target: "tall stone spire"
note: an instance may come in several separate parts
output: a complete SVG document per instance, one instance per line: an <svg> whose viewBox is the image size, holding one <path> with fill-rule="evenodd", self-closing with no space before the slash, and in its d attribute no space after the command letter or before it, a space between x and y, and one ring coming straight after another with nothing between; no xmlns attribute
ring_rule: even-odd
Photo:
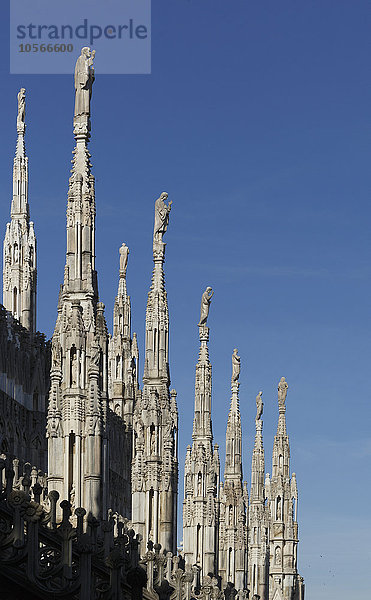
<svg viewBox="0 0 371 600"><path fill-rule="evenodd" d="M248 497L246 484L242 480L242 431L239 404L239 392L240 358L236 348L232 355L231 403L228 417L226 435L226 456L225 461L224 484L220 486L220 516L219 539L219 572L225 585L229 582L234 583L236 590L246 590L247 579L246 575L247 567L247 519Z"/></svg>
<svg viewBox="0 0 371 600"><path fill-rule="evenodd" d="M122 417L127 426L132 429L134 401L138 390L138 350L136 334L131 335L131 306L130 297L127 293L126 273L129 249L124 242L120 248L120 265L118 290L114 305L113 320L113 334L109 344L109 371L110 407L117 414Z"/></svg>
<svg viewBox="0 0 371 600"><path fill-rule="evenodd" d="M208 351L209 329L206 324L211 300L213 293L211 287L207 287L202 296L201 305L201 316L199 324L200 351L196 367L195 386L195 405L192 448L188 446L185 464L185 477L183 511L183 545L185 561L192 565L197 565L199 569L198 577L194 582L196 588L201 582L203 577L210 573L217 574L218 564L218 549L219 503L218 495L220 472L220 462L217 444L213 449L213 441L211 415L212 370Z"/></svg>
<svg viewBox="0 0 371 600"><path fill-rule="evenodd" d="M278 385L278 395L279 415L277 431L274 439L272 465L272 477L269 485L270 523L270 566L269 589L269 600L280 600L286 598L293 598L297 600L302 600L304 596L303 580L298 574L297 565L298 526L296 513L297 505L297 488L295 475L290 479L290 453L289 440L286 428L286 398L288 385L283 376Z"/></svg>
<svg viewBox="0 0 371 600"><path fill-rule="evenodd" d="M91 172L90 154L87 147L90 136L90 101L94 77L93 56L89 48L83 48L75 69L75 95L74 136L76 141L69 184L67 207L67 246L64 279L60 294L57 320L52 340L51 388L49 397L48 424L47 428L49 465L48 488L58 490L61 498L70 500L75 507L84 506L88 513L96 517L106 514L108 489L107 389L108 385L108 337L104 314L104 306L98 299L97 274L95 270L95 201L94 178Z"/></svg>
<svg viewBox="0 0 371 600"><path fill-rule="evenodd" d="M122 478L116 476L111 486L112 491L116 496L115 504L120 513L127 518L131 518L131 467L133 428L133 409L135 400L138 396L139 391L138 384L138 347L135 333L131 336L131 306L130 297L127 293L126 277L129 249L124 242L119 250L120 256L119 282L117 295L115 301L113 315L113 334L109 341L109 404L113 414L123 421L124 427L120 435L122 447L119 452L112 452L110 462L110 470L118 474L122 473Z"/></svg>
<svg viewBox="0 0 371 600"><path fill-rule="evenodd" d="M33 225L29 217L28 188L28 158L25 152L25 144L24 140L26 127L25 122L25 89L21 88L18 94L17 136L17 142L13 168L13 192L11 206L11 221L7 225L3 248L3 304L7 310L13 313L23 326L32 332L36 331L36 290L37 286L36 239Z"/></svg>
<svg viewBox="0 0 371 600"><path fill-rule="evenodd" d="M134 455L132 465L132 520L134 529L142 535L144 552L149 540L162 545L163 549L174 552L176 548L176 528L178 473L177 446L178 416L175 390L170 391L169 354L169 318L163 266L165 255L165 244L162 240L167 229L172 202L165 204L168 194L163 192L155 203L155 218L153 240L153 258L154 264L151 288L148 295L146 318L145 345L145 354L142 398L137 401L134 413Z"/></svg>
<svg viewBox="0 0 371 600"><path fill-rule="evenodd" d="M265 465L262 431L263 424L262 419L263 408L262 393L260 391L256 398L257 411L255 421L256 432L252 460L249 514L249 533L248 586L252 593L260 596L262 600L268 600L268 551L269 513L265 505L265 493L264 489Z"/></svg>

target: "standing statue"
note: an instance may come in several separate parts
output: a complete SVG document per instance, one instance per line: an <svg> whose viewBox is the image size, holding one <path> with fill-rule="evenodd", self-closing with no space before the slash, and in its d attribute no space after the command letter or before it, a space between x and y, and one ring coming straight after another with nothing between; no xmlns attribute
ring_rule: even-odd
<svg viewBox="0 0 371 600"><path fill-rule="evenodd" d="M24 125L25 119L25 88L21 88L19 92L17 97L18 101L18 106L17 123L17 127Z"/></svg>
<svg viewBox="0 0 371 600"><path fill-rule="evenodd" d="M287 396L288 385L286 381L285 382L285 377L281 377L280 381L278 385L278 400L279 406L285 406L286 394Z"/></svg>
<svg viewBox="0 0 371 600"><path fill-rule="evenodd" d="M78 57L75 68L75 106L74 115L75 117L83 115L90 116L90 103L92 91L92 86L95 78L94 73L93 61L95 55L95 51L91 52L90 47L83 47L81 51L81 55Z"/></svg>
<svg viewBox="0 0 371 600"><path fill-rule="evenodd" d="M256 420L260 420L263 412L263 407L264 405L262 399L262 391L260 391L256 398L257 413L256 414Z"/></svg>
<svg viewBox="0 0 371 600"><path fill-rule="evenodd" d="M172 201L169 201L168 205L165 204L165 200L168 198L168 194L164 191L155 203L155 211L154 234L154 241L162 242L162 237L165 233L167 229L169 221L169 214L171 209Z"/></svg>
<svg viewBox="0 0 371 600"><path fill-rule="evenodd" d="M232 382L237 382L239 378L241 365L240 362L240 358L237 354L239 350L235 348L232 355Z"/></svg>
<svg viewBox="0 0 371 600"><path fill-rule="evenodd" d="M202 295L201 304L201 310L200 320L197 326L206 325L207 319L208 317L211 300L212 297L214 293L211 287L209 286L208 286L205 291Z"/></svg>
<svg viewBox="0 0 371 600"><path fill-rule="evenodd" d="M119 249L120 259L120 274L126 275L127 266L128 262L129 248L124 242Z"/></svg>

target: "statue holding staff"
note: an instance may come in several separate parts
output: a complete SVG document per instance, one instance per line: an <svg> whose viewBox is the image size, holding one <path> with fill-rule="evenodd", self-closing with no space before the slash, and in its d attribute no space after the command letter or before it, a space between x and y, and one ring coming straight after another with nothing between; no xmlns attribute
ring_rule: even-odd
<svg viewBox="0 0 371 600"><path fill-rule="evenodd" d="M206 325L207 319L208 317L211 300L212 297L214 293L211 287L209 286L208 286L205 291L202 295L201 304L201 310L200 320L197 326Z"/></svg>

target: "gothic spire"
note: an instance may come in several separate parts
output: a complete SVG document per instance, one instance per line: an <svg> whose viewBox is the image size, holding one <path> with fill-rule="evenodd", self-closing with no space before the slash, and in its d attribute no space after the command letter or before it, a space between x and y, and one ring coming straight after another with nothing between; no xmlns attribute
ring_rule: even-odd
<svg viewBox="0 0 371 600"><path fill-rule="evenodd" d="M108 425L108 335L104 314L104 305L98 299L97 274L95 270L95 201L94 178L91 172L90 156L87 147L90 136L90 103L94 78L93 53L85 46L77 60L75 70L75 107L73 123L75 142L67 203L67 243L65 272L58 310L58 316L52 340L51 386L48 411L49 489L56 489L62 498L73 498L77 506L84 506L94 517L105 516L110 499L107 487L109 462Z"/></svg>
<svg viewBox="0 0 371 600"><path fill-rule="evenodd" d="M263 442L262 431L263 423L261 418L263 410L262 392L260 391L256 398L257 412L255 422L256 432L252 460L251 486L250 499L250 503L259 502L264 502L264 487L265 465Z"/></svg>
<svg viewBox="0 0 371 600"><path fill-rule="evenodd" d="M212 372L208 349L209 329L206 324L211 300L213 293L211 287L207 287L202 296L201 305L201 315L199 325L200 348L195 377L195 405L193 431L193 441L191 453L187 452L185 468L185 484L183 508L183 527L184 557L186 562L198 565L199 571L194 583L196 587L205 575L217 572L218 556L217 545L219 521L219 503L218 499L220 468L218 445L212 446L211 398L212 382L211 378Z"/></svg>
<svg viewBox="0 0 371 600"><path fill-rule="evenodd" d="M199 329L200 348L198 361L196 366L195 387L195 401L193 431L192 437L194 441L203 442L206 448L211 445L213 437L212 430L211 407L212 381L212 369L209 357L208 345L209 337L209 329L206 325L211 301L213 294L212 288L208 286L202 295L201 304L201 314L200 321L198 325Z"/></svg>
<svg viewBox="0 0 371 600"><path fill-rule="evenodd" d="M278 396L279 414L277 430L274 440L272 470L272 479L278 476L281 476L285 478L289 478L290 456L289 438L287 434L286 425L286 403L285 405L288 385L284 377L281 377L278 387Z"/></svg>
<svg viewBox="0 0 371 600"><path fill-rule="evenodd" d="M25 122L25 89L21 88L18 94L17 133L17 141L13 167L13 190L11 206L11 222L7 224L4 243L3 284L3 305L20 321L23 326L33 332L36 328L36 292L37 280L36 257L36 239L33 224L29 219L28 186L28 158L25 152L25 144L24 140L26 127Z"/></svg>
<svg viewBox="0 0 371 600"><path fill-rule="evenodd" d="M168 194L164 191L155 203L155 218L153 240L153 260L154 264L151 287L148 296L146 316L145 358L143 384L165 382L170 385L168 357L169 337L169 316L164 273L163 267L165 258L165 249L166 245L162 240L167 229L172 202L165 204Z"/></svg>
<svg viewBox="0 0 371 600"><path fill-rule="evenodd" d="M225 481L234 481L237 485L242 486L242 436L241 419L239 405L239 390L240 358L237 354L238 350L235 349L232 355L232 371L231 388L232 394L231 399L231 403L228 417L226 435L226 449L225 470L224 477Z"/></svg>
<svg viewBox="0 0 371 600"><path fill-rule="evenodd" d="M165 245L163 238L168 226L172 201L166 205L168 194L164 192L155 202L155 215L153 239L153 258L154 264L151 287L148 296L146 316L145 343L145 358L142 396L136 403L133 420L135 433L134 444L134 456L132 464L133 506L132 520L134 529L143 537L144 550L148 541L161 544L163 548L174 552L176 547L176 523L178 472L177 449L178 416L175 390L170 391L169 356L169 318L163 266L165 254Z"/></svg>

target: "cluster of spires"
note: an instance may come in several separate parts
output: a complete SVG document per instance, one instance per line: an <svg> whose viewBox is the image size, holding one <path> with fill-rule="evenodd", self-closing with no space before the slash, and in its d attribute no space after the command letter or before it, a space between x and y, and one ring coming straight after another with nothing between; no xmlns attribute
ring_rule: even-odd
<svg viewBox="0 0 371 600"><path fill-rule="evenodd" d="M109 337L104 315L104 306L99 299L97 274L95 270L95 193L88 146L90 135L90 102L94 73L92 53L86 47L76 63L74 133L76 142L68 193L66 266L58 306L58 315L52 343L51 385L47 418L48 456L48 485L76 506L84 506L91 516L99 517L113 510L130 519L134 528L143 537L143 548L150 540L175 553L177 537L178 460L177 455L178 414L175 390L170 390L169 347L169 317L164 275L165 245L163 238L168 226L171 205L165 192L156 200L153 242L153 276L147 304L143 389L138 384L139 355L136 334L131 334L131 307L126 285L126 274L129 250L124 243L121 247L118 291L114 306L113 335ZM207 317L213 292L208 286L202 296L199 330L200 348L195 380L195 404L192 443L186 451L183 514L183 553L185 561L198 567L195 589L209 573L219 576L224 584L232 582L243 597L248 589L263 600L304 599L304 586L297 570L297 490L295 473L290 477L290 451L285 419L287 384L282 377L278 387L279 419L273 450L272 478L266 477L262 432L262 392L257 397L256 433L252 461L250 499L242 471L242 433L239 400L240 359L236 348L232 356L231 402L227 425L224 482L220 482L220 463L218 445L213 445L211 405L212 371L209 357ZM18 95L17 146L14 162L12 211L4 242L4 280L3 303L31 332L36 329L36 241L32 224L29 220L28 189L28 160L25 154L24 136L25 92L23 88Z"/></svg>

